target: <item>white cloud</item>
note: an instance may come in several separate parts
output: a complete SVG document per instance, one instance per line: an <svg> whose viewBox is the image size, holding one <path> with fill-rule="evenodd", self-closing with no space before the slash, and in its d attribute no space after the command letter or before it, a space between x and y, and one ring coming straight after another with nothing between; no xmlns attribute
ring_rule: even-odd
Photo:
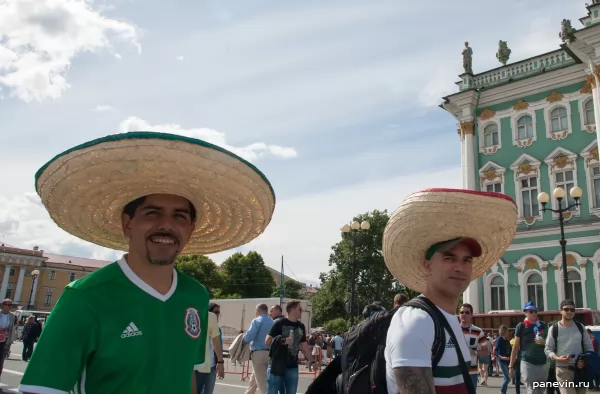
<svg viewBox="0 0 600 394"><path fill-rule="evenodd" d="M180 61L183 61L184 59L184 57L182 56L178 56L176 59Z"/></svg>
<svg viewBox="0 0 600 394"><path fill-rule="evenodd" d="M94 112L108 112L116 110L111 106L109 105L98 105L94 108Z"/></svg>
<svg viewBox="0 0 600 394"><path fill-rule="evenodd" d="M67 74L74 57L87 52L98 52L102 50L112 50L113 44L119 41L135 45L140 51L139 40L139 32L136 27L128 23L105 17L98 10L93 8L93 3L82 0L0 0L0 87L5 86L15 96L27 102L49 98L57 99L70 86L67 80Z"/></svg>
<svg viewBox="0 0 600 394"><path fill-rule="evenodd" d="M224 133L212 129L204 128L194 128L186 129L177 124L158 124L154 125L138 117L130 117L121 122L119 127L120 132L137 131L150 131L170 133L203 140L226 149L249 161L255 161L260 158L271 156L287 159L297 157L297 153L294 148L275 145L268 145L262 142L253 143L243 147L236 147L228 144Z"/></svg>

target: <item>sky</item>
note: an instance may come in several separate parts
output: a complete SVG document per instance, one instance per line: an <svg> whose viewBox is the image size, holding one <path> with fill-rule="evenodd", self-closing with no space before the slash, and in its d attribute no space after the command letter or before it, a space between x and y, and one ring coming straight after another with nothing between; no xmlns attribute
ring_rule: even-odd
<svg viewBox="0 0 600 394"><path fill-rule="evenodd" d="M390 0L367 1L345 0L286 2L271 0L171 0L0 0L0 242L26 248L37 246L49 252L114 261L121 253L74 238L57 227L47 214L34 189L34 173L55 155L75 145L106 135L135 130L168 132L199 138L231 150L256 165L271 180L277 199L274 217L264 233L246 246L209 256L219 264L236 251L258 250L267 265L279 270L282 255L287 276L316 285L320 272L327 271L331 246L341 239L340 228L356 215L375 209L394 211L408 194L426 187L460 187L460 143L454 118L438 107L443 96L456 92L458 77L463 71L461 51L466 40L472 48L475 74L500 66L495 57L499 40L506 40L512 52L509 63L558 49L561 19L572 19L574 27L581 27L578 19L586 15L584 1L544 0L518 0L503 2L468 0L413 2Z"/></svg>

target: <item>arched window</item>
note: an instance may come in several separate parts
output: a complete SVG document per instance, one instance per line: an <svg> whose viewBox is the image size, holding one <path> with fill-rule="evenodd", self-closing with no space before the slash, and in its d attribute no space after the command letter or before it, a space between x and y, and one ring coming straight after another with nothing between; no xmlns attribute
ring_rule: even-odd
<svg viewBox="0 0 600 394"><path fill-rule="evenodd" d="M584 107L585 125L591 125L595 124L594 104L592 98L585 103Z"/></svg>
<svg viewBox="0 0 600 394"><path fill-rule="evenodd" d="M578 308L584 308L583 295L583 286L580 274L576 271L568 271L568 282L569 280L567 291L567 297L575 302L575 306Z"/></svg>
<svg viewBox="0 0 600 394"><path fill-rule="evenodd" d="M528 115L525 115L518 119L517 124L517 139L520 140L531 138L533 137L533 124L532 117Z"/></svg>
<svg viewBox="0 0 600 394"><path fill-rule="evenodd" d="M568 122L567 111L565 107L558 107L553 109L550 114L551 132L558 132L563 131L568 129Z"/></svg>
<svg viewBox="0 0 600 394"><path fill-rule="evenodd" d="M498 145L498 126L494 123L487 125L484 129L484 147L492 147Z"/></svg>
<svg viewBox="0 0 600 394"><path fill-rule="evenodd" d="M490 285L491 299L491 310L506 310L505 299L505 287L504 280L502 276L498 275L493 278Z"/></svg>
<svg viewBox="0 0 600 394"><path fill-rule="evenodd" d="M537 306L538 310L543 311L545 307L544 304L544 292L542 276L538 273L532 273L527 279L527 291L528 301L531 301Z"/></svg>

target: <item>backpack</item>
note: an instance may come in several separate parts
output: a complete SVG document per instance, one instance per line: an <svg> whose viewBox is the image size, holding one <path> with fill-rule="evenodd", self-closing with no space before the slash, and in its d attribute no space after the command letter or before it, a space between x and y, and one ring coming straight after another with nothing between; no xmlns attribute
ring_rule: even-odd
<svg viewBox="0 0 600 394"><path fill-rule="evenodd" d="M378 312L353 328L344 336L341 359L341 365L342 373L339 377L338 394L387 394L385 350L388 329L394 315L399 308L388 311ZM420 309L428 313L434 322L435 331L434 342L431 349L432 357L432 369L436 368L446 348L446 335L444 329L451 333L452 340L457 344L453 331L445 318L433 303L424 297L417 297L403 305ZM457 353L465 381L468 393L475 393L471 379L459 346L455 346Z"/></svg>

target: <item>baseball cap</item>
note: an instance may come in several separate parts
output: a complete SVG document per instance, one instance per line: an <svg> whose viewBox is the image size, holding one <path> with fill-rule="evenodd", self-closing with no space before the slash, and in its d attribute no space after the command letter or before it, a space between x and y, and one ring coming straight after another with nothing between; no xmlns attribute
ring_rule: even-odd
<svg viewBox="0 0 600 394"><path fill-rule="evenodd" d="M428 261L434 254L438 252L442 253L450 250L458 244L462 244L468 247L471 251L473 257L480 257L482 253L482 249L479 243L475 240L471 238L457 238L451 240L440 242L433 245L427 250L425 258Z"/></svg>

